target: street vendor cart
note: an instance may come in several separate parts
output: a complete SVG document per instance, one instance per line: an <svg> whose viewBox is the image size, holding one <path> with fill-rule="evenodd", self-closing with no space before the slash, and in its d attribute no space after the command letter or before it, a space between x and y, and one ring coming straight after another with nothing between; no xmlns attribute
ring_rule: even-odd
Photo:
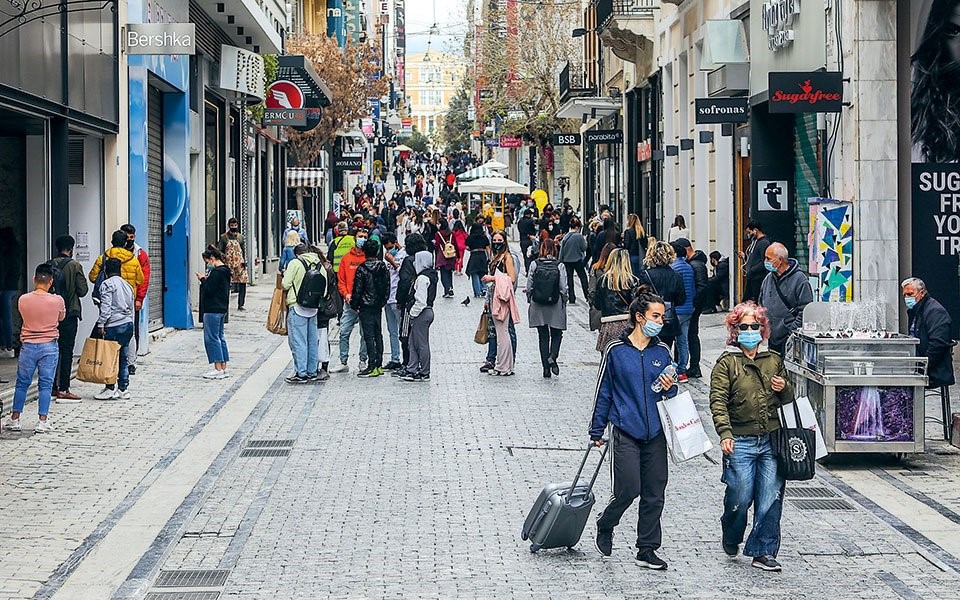
<svg viewBox="0 0 960 600"><path fill-rule="evenodd" d="M807 396L817 418L829 453L922 453L924 449L924 389L927 384L927 358L915 356L919 339L885 330L886 308L882 302L858 303L811 303L805 308L803 330L793 333L786 346L784 361L799 397Z"/></svg>

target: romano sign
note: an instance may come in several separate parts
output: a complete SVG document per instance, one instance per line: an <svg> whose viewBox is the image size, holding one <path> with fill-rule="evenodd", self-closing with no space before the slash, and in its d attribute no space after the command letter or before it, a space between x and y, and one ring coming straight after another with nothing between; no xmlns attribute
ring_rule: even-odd
<svg viewBox="0 0 960 600"><path fill-rule="evenodd" d="M148 23L142 24L132 23L125 26L124 41L127 55L196 55L196 26L192 23Z"/></svg>
<svg viewBox="0 0 960 600"><path fill-rule="evenodd" d="M843 100L843 75L839 72L815 71L817 72L769 72L769 112L774 113L798 113L809 112L824 113L841 111Z"/></svg>
<svg viewBox="0 0 960 600"><path fill-rule="evenodd" d="M696 116L695 120L697 124L740 123L746 123L748 119L748 100L745 96L741 98L699 98L695 100Z"/></svg>

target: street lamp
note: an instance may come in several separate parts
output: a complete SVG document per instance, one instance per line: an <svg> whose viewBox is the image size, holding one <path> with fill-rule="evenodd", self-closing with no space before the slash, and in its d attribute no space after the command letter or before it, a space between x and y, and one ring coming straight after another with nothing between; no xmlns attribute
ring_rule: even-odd
<svg viewBox="0 0 960 600"><path fill-rule="evenodd" d="M595 33L599 31L599 29L575 28L572 32L572 37L576 38L585 36L588 33Z"/></svg>

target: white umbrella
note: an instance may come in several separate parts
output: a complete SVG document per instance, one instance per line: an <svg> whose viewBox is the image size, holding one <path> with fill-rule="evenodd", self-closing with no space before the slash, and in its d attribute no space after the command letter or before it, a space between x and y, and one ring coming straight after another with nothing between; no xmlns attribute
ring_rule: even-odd
<svg viewBox="0 0 960 600"><path fill-rule="evenodd" d="M503 177L483 177L470 182L463 183L458 185L458 191L461 193L469 193L473 192L507 194L530 194L529 188L526 186Z"/></svg>
<svg viewBox="0 0 960 600"><path fill-rule="evenodd" d="M405 145L400 145L393 148L394 151L405 152L403 151L409 152L413 149Z"/></svg>
<svg viewBox="0 0 960 600"><path fill-rule="evenodd" d="M507 165L495 160L491 160L481 165L486 168L500 170L509 168Z"/></svg>
<svg viewBox="0 0 960 600"><path fill-rule="evenodd" d="M504 175L495 170L482 166L481 166L464 172L457 176L457 181L469 181L484 177L504 177Z"/></svg>

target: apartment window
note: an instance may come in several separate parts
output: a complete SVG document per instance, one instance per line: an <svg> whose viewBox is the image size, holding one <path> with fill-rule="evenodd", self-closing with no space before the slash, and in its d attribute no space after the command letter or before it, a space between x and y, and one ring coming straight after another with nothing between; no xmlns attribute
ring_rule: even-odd
<svg viewBox="0 0 960 600"><path fill-rule="evenodd" d="M432 106L441 105L443 102L442 90L423 90L421 93L421 104Z"/></svg>
<svg viewBox="0 0 960 600"><path fill-rule="evenodd" d="M440 83L442 80L442 75L440 67L423 67L421 70L421 83Z"/></svg>

